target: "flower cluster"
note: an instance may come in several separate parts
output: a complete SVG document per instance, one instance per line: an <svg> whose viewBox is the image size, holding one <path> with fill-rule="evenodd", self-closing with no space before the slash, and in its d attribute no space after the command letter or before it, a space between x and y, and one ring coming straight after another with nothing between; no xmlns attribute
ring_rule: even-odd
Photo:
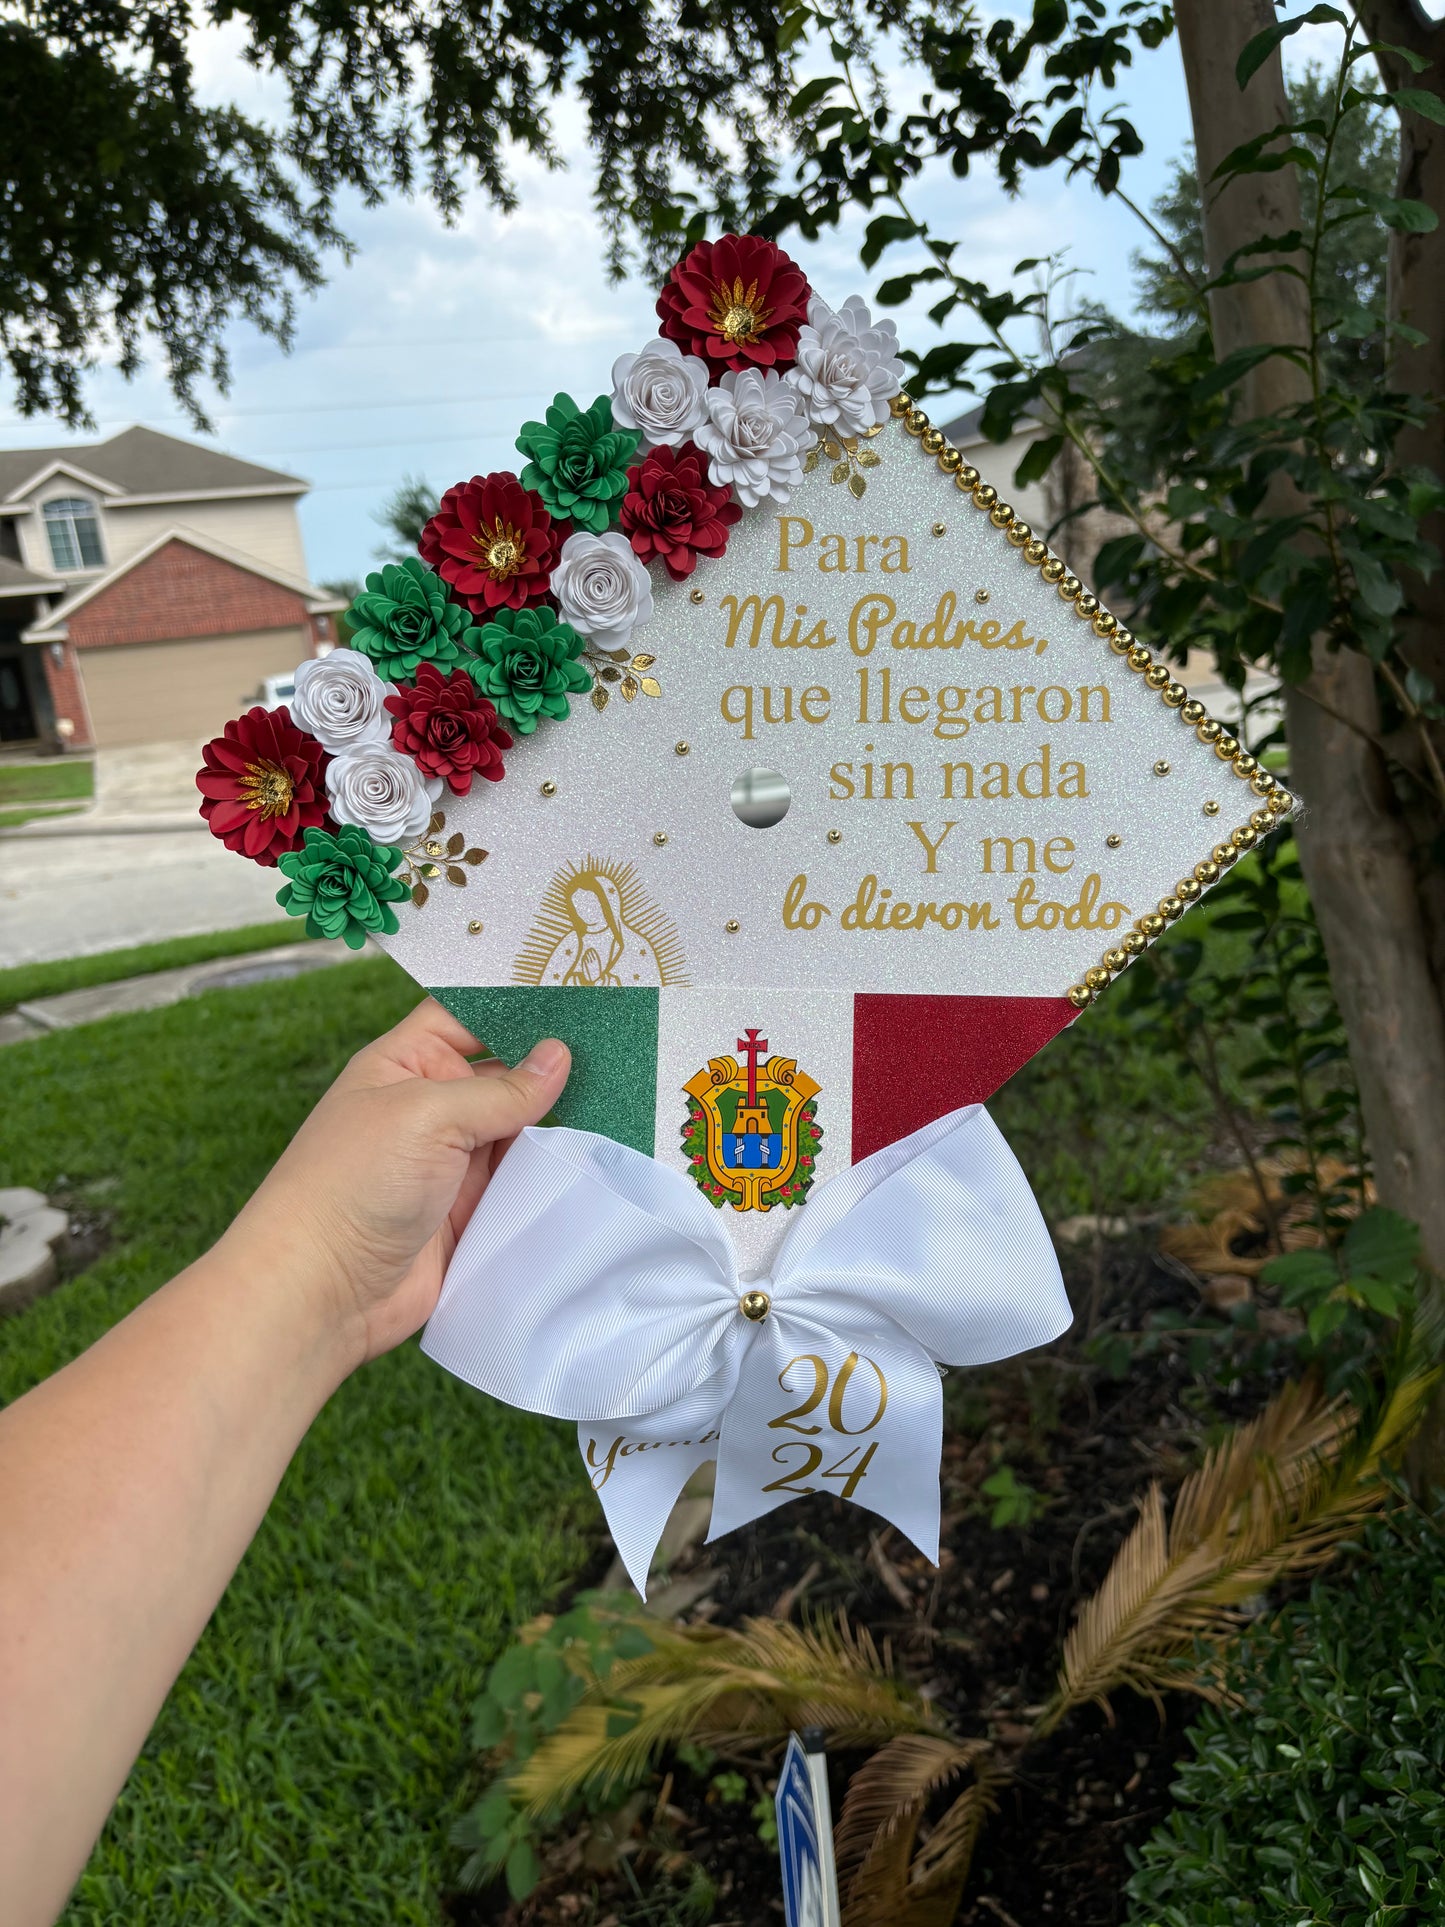
<svg viewBox="0 0 1445 1927"><path fill-rule="evenodd" d="M625 698L661 693L656 676L633 677L656 657L630 652L654 611L652 564L681 582L705 559L720 559L745 508L784 504L822 454L876 466L877 454L856 444L884 424L903 375L895 330L854 295L836 313L812 292L799 266L765 237L727 235L695 244L671 271L657 301L659 336L613 364L612 391L584 407L564 393L516 436L521 472L497 471L449 487L420 535L418 555L370 574L345 616L348 646L299 665L289 707L250 710L203 749L201 814L227 847L287 875L279 901L312 932L359 945L368 933L398 928L390 905L410 893L403 872L423 859L406 846L435 833L441 791L465 797L476 779L499 781L515 740L570 715L572 698L588 690L600 711L614 683Z"/></svg>

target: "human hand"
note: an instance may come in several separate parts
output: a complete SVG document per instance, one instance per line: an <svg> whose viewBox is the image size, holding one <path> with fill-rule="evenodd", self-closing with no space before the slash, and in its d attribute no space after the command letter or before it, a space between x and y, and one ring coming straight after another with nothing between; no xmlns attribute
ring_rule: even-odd
<svg viewBox="0 0 1445 1927"><path fill-rule="evenodd" d="M522 1128L546 1116L566 1083L571 1055L558 1040L541 1041L514 1070L496 1059L467 1062L482 1045L430 998L390 1031L357 1053L323 1097L221 1243L249 1265L286 1270L291 1287L315 1294L318 1314L333 1327L344 1371L393 1347L420 1328L435 1305L450 1257L506 1146Z"/></svg>

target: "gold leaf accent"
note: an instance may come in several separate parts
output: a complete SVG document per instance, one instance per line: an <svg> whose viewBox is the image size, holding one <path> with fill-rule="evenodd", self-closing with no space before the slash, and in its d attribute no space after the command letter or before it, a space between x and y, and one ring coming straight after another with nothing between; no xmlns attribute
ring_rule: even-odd
<svg viewBox="0 0 1445 1927"><path fill-rule="evenodd" d="M465 850L464 860L467 864L474 865L479 864L487 858L489 852L479 847L473 847Z"/></svg>
<svg viewBox="0 0 1445 1927"><path fill-rule="evenodd" d="M425 906L429 896L429 891L424 883L418 882L413 885L411 893L411 900L414 906L419 909Z"/></svg>
<svg viewBox="0 0 1445 1927"><path fill-rule="evenodd" d="M843 453L837 440L831 437L824 437L822 444L823 451L829 460L838 461Z"/></svg>
<svg viewBox="0 0 1445 1927"><path fill-rule="evenodd" d="M614 650L597 649L596 653L600 654L612 662L625 664L629 654L628 648L624 647Z"/></svg>
<svg viewBox="0 0 1445 1927"><path fill-rule="evenodd" d="M638 654L631 659L631 667L635 670L644 670L653 666L656 660L655 656L648 654Z"/></svg>
<svg viewBox="0 0 1445 1927"><path fill-rule="evenodd" d="M658 681L654 677L644 676L639 679L639 686L644 694L654 697L660 697L662 692Z"/></svg>
<svg viewBox="0 0 1445 1927"><path fill-rule="evenodd" d="M450 836L447 842L446 851L449 856L456 856L465 848L465 838L462 833L458 832Z"/></svg>
<svg viewBox="0 0 1445 1927"><path fill-rule="evenodd" d="M617 683L621 678L622 672L615 666L609 663L600 669L599 674L606 683Z"/></svg>
<svg viewBox="0 0 1445 1927"><path fill-rule="evenodd" d="M831 471L831 482L836 485L848 479L850 474L850 466L846 460L839 460Z"/></svg>
<svg viewBox="0 0 1445 1927"><path fill-rule="evenodd" d="M858 449L858 439L856 435L844 438L842 445L845 450L851 455L856 454Z"/></svg>
<svg viewBox="0 0 1445 1927"><path fill-rule="evenodd" d="M439 810L432 814L428 828L428 834L433 834L445 827L445 813Z"/></svg>
<svg viewBox="0 0 1445 1927"><path fill-rule="evenodd" d="M866 481L862 474L853 474L849 479L848 486L851 494L857 499L861 499L866 491Z"/></svg>
<svg viewBox="0 0 1445 1927"><path fill-rule="evenodd" d="M446 877L448 882L454 885L464 886L468 880L465 870L455 865L449 864L446 868Z"/></svg>
<svg viewBox="0 0 1445 1927"><path fill-rule="evenodd" d="M634 700L638 692L638 682L629 674L621 682L621 693L624 699L629 702Z"/></svg>
<svg viewBox="0 0 1445 1927"><path fill-rule="evenodd" d="M593 688L591 699L593 707L600 712L607 706L609 695L607 689L599 684Z"/></svg>
<svg viewBox="0 0 1445 1927"><path fill-rule="evenodd" d="M856 460L859 467L864 469L877 467L881 465L881 457L876 449L869 447L865 447L858 450Z"/></svg>
<svg viewBox="0 0 1445 1927"><path fill-rule="evenodd" d="M822 454L821 448L814 446L807 455L804 462L804 473L811 473L817 468Z"/></svg>
<svg viewBox="0 0 1445 1927"><path fill-rule="evenodd" d="M431 880L438 878L441 873L440 867L434 863L427 863L420 866L420 874Z"/></svg>

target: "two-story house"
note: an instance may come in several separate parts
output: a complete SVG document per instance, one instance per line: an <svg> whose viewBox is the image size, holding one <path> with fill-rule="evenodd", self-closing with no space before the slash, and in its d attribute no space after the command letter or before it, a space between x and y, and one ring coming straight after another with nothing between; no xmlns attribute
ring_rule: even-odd
<svg viewBox="0 0 1445 1927"><path fill-rule="evenodd" d="M260 691L264 678L285 673L332 642L335 613L345 605L308 580L296 508L308 485L293 476L136 426L104 441L51 449L0 451L0 742L87 748L208 737Z"/></svg>

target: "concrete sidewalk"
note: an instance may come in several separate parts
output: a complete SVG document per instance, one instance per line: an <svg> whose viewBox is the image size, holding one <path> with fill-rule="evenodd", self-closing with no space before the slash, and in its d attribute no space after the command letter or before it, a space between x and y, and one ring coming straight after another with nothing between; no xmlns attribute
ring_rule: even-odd
<svg viewBox="0 0 1445 1927"><path fill-rule="evenodd" d="M211 991L289 979L379 953L372 945L356 952L337 942L305 941L107 983L17 1005L13 1011L0 1015L0 1045L23 1041L55 1031L68 1029L114 1015L162 1007Z"/></svg>
<svg viewBox="0 0 1445 1927"><path fill-rule="evenodd" d="M42 813L24 825L0 831L5 841L35 838L87 838L103 835L206 831L194 778L201 761L201 745L188 741L169 741L94 752L95 792L93 800L78 799L69 806L75 813L51 818L47 812L62 805L36 805Z"/></svg>

